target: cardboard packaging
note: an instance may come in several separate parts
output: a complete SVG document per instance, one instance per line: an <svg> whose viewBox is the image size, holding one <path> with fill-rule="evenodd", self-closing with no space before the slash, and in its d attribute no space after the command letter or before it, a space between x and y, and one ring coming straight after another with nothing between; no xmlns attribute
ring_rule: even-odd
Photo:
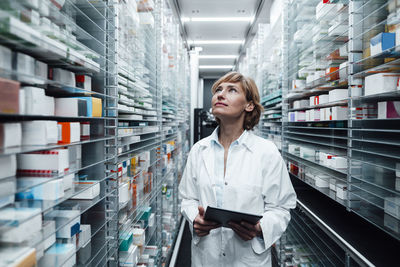
<svg viewBox="0 0 400 267"><path fill-rule="evenodd" d="M56 224L56 229L58 229L56 233L56 237L59 238L70 238L79 233L80 229L80 211L78 210L54 210L49 212L49 213L45 215L45 220L54 220Z"/></svg>
<svg viewBox="0 0 400 267"><path fill-rule="evenodd" d="M341 81L347 80L348 78L348 72L349 74L348 70L349 64L346 60L346 62L340 64L339 69L339 77Z"/></svg>
<svg viewBox="0 0 400 267"><path fill-rule="evenodd" d="M35 75L35 59L32 57L28 55L20 53L16 53L16 70L19 74L20 73L28 75L33 76Z"/></svg>
<svg viewBox="0 0 400 267"><path fill-rule="evenodd" d="M35 233L41 230L42 226L42 221L41 210L38 208L19 208L10 207L6 208L3 208L0 213L0 221L6 225L0 237L0 242L17 243L21 243L31 237L25 233Z"/></svg>
<svg viewBox="0 0 400 267"><path fill-rule="evenodd" d="M296 111L295 114L295 121L297 122L301 121L305 121L306 118L305 117L306 113L305 115L305 111Z"/></svg>
<svg viewBox="0 0 400 267"><path fill-rule="evenodd" d="M59 122L58 125L59 132L60 134L58 142L60 144L69 144L75 142L79 142L80 140L80 123L78 122Z"/></svg>
<svg viewBox="0 0 400 267"><path fill-rule="evenodd" d="M72 87L76 87L76 82L74 73L63 69L57 68L52 68L50 69L49 70L49 79L56 81L64 85Z"/></svg>
<svg viewBox="0 0 400 267"><path fill-rule="evenodd" d="M56 243L48 249L44 254L44 255L38 263L39 267L52 266L61 266L65 267L74 266L76 261L76 257L73 256L76 252L76 248L75 244L66 244Z"/></svg>
<svg viewBox="0 0 400 267"><path fill-rule="evenodd" d="M6 247L8 246L3 246L0 250L0 258L4 266L23 267L35 267L36 265L37 259L36 252L35 248L28 247L24 246L12 246Z"/></svg>
<svg viewBox="0 0 400 267"><path fill-rule="evenodd" d="M380 33L374 37L370 40L370 44L371 56L374 56L381 53L386 50L394 47L395 45L395 33Z"/></svg>
<svg viewBox="0 0 400 267"><path fill-rule="evenodd" d="M45 95L44 89L36 87L23 87L20 89L24 91L23 95L25 96L25 107L24 114L31 115L35 115L54 116L55 107L54 106L54 98Z"/></svg>
<svg viewBox="0 0 400 267"><path fill-rule="evenodd" d="M72 174L65 175L62 179L63 181L63 190L66 191L73 188L74 186L75 174L72 173Z"/></svg>
<svg viewBox="0 0 400 267"><path fill-rule="evenodd" d="M344 100L348 98L348 89L335 89L329 92L329 102L334 102Z"/></svg>
<svg viewBox="0 0 400 267"><path fill-rule="evenodd" d="M58 141L58 129L56 121L43 121L24 121L22 124L22 145L39 145L56 144Z"/></svg>
<svg viewBox="0 0 400 267"><path fill-rule="evenodd" d="M305 80L295 79L297 80L293 80L292 83L292 89L295 90L301 90L305 88L306 84L306 80Z"/></svg>
<svg viewBox="0 0 400 267"><path fill-rule="evenodd" d="M9 204L14 203L15 199L16 185L16 178L14 177L8 177L10 178L2 179L0 181L0 208L1 208Z"/></svg>
<svg viewBox="0 0 400 267"><path fill-rule="evenodd" d="M79 99L81 99L86 100L87 104L87 116L90 117L102 117L102 99L93 97L79 97Z"/></svg>
<svg viewBox="0 0 400 267"><path fill-rule="evenodd" d="M331 108L331 115L330 120L347 120L347 113L348 109L347 107L337 106Z"/></svg>
<svg viewBox="0 0 400 267"><path fill-rule="evenodd" d="M1 169L0 175L0 179L2 179L8 177L15 176L17 167L16 156L17 155L13 154L11 155L4 155L0 156L0 171Z"/></svg>
<svg viewBox="0 0 400 267"><path fill-rule="evenodd" d="M124 183L119 186L119 203L120 205L124 205L128 202L130 198L129 189L129 183Z"/></svg>
<svg viewBox="0 0 400 267"><path fill-rule="evenodd" d="M22 130L21 123L0 123L0 148L2 149L6 148L11 147L21 146L22 142Z"/></svg>
<svg viewBox="0 0 400 267"><path fill-rule="evenodd" d="M19 112L19 95L20 83L18 82L6 79L0 78L0 113L14 114L18 114Z"/></svg>
<svg viewBox="0 0 400 267"><path fill-rule="evenodd" d="M35 76L37 76L44 79L47 79L48 75L48 66L47 64L37 60L35 60Z"/></svg>
<svg viewBox="0 0 400 267"><path fill-rule="evenodd" d="M347 169L348 165L347 163L347 159L343 157L335 156L334 156L330 162L330 167L334 168L335 169Z"/></svg>
<svg viewBox="0 0 400 267"><path fill-rule="evenodd" d="M400 197L385 197L384 206L385 213L386 213L400 220Z"/></svg>
<svg viewBox="0 0 400 267"><path fill-rule="evenodd" d="M8 70L11 70L12 68L12 52L9 48L2 46L0 46L0 68Z"/></svg>
<svg viewBox="0 0 400 267"><path fill-rule="evenodd" d="M133 236L133 244L137 246L144 246L145 244L145 233L144 229L141 229L135 228L132 230Z"/></svg>
<svg viewBox="0 0 400 267"><path fill-rule="evenodd" d="M378 119L379 119L400 118L400 101L386 101L382 102L378 102Z"/></svg>
<svg viewBox="0 0 400 267"><path fill-rule="evenodd" d="M345 200L347 199L347 185L343 183L337 183L336 186L336 197L340 199Z"/></svg>
<svg viewBox="0 0 400 267"><path fill-rule="evenodd" d="M59 179L48 181L47 182L48 178L31 177L27 178L18 178L18 182L20 186L27 187L37 184L40 180L44 182L37 186L31 188L25 191L16 194L17 199L23 199L46 200L56 200L64 197L63 179Z"/></svg>
<svg viewBox="0 0 400 267"><path fill-rule="evenodd" d="M78 190L83 190L83 191L76 195L70 198L73 199L83 199L90 200L96 198L100 193L100 184L98 181L90 180L80 180L82 181L74 182L76 187L78 187L79 185L80 189Z"/></svg>
<svg viewBox="0 0 400 267"><path fill-rule="evenodd" d="M81 135L80 138L81 142L83 140L89 140L90 138L90 122L81 122L80 125L80 131Z"/></svg>
<svg viewBox="0 0 400 267"><path fill-rule="evenodd" d="M336 179L332 178L330 178L329 182L329 186L330 190L334 191L334 192L338 191L336 189L336 183L337 183Z"/></svg>
<svg viewBox="0 0 400 267"><path fill-rule="evenodd" d="M78 98L56 98L55 103L55 114L56 116L77 117L84 116L88 116L90 117L88 113L87 114L88 107L88 103L84 99Z"/></svg>
<svg viewBox="0 0 400 267"><path fill-rule="evenodd" d="M18 168L18 172L22 174L29 173L34 173L49 174L54 173L62 174L69 170L69 157L67 149L54 149L54 150L17 154Z"/></svg>
<svg viewBox="0 0 400 267"><path fill-rule="evenodd" d="M123 259L122 266L136 266L137 262L138 262L139 250L138 246L131 244L128 251L119 251L120 259Z"/></svg>
<svg viewBox="0 0 400 267"><path fill-rule="evenodd" d="M90 76L84 75L77 75L75 76L76 80L76 85L79 89L80 88L90 91L92 90L92 80Z"/></svg>
<svg viewBox="0 0 400 267"><path fill-rule="evenodd" d="M365 77L365 89L364 94L365 96L384 93L395 91L396 91L397 87L397 81L400 76L400 74L398 73L379 73Z"/></svg>
<svg viewBox="0 0 400 267"><path fill-rule="evenodd" d="M324 175L316 175L315 178L315 184L317 187L324 188L329 188L329 177Z"/></svg>

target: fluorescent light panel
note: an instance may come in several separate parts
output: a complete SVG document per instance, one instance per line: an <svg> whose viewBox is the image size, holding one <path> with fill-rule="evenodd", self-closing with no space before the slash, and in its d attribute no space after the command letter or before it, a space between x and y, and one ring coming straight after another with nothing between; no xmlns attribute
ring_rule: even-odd
<svg viewBox="0 0 400 267"><path fill-rule="evenodd" d="M205 44L240 44L244 43L244 40L195 40L193 41L189 41L190 44L194 44L198 45Z"/></svg>
<svg viewBox="0 0 400 267"><path fill-rule="evenodd" d="M202 69L230 69L234 66L232 65L200 65L199 68Z"/></svg>
<svg viewBox="0 0 400 267"><path fill-rule="evenodd" d="M253 19L253 17L196 17L192 18L184 17L183 19L182 17L182 22L225 22L251 22Z"/></svg>
<svg viewBox="0 0 400 267"><path fill-rule="evenodd" d="M234 59L238 57L238 55L200 55L199 58L202 59Z"/></svg>

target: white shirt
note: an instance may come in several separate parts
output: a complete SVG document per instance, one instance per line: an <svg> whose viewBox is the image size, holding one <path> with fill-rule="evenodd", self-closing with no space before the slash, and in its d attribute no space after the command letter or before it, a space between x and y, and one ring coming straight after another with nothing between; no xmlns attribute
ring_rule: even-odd
<svg viewBox="0 0 400 267"><path fill-rule="evenodd" d="M284 162L276 146L271 142L255 135L250 131L244 131L240 138L231 144L227 157L225 178L223 174L223 153L221 162L218 139L218 127L212 135L197 142L191 149L179 188L180 195L182 199L181 212L189 222L193 237L192 248L192 266L232 266L236 267L247 266L271 266L270 248L280 237L285 230L290 219L290 210L296 206L296 195L293 188ZM198 213L198 205L205 207L210 205L243 212L264 215L260 222L263 233L263 240L256 238L250 241L244 241L229 228L220 228L213 230L206 237L198 237L193 231L193 222ZM222 167L222 176L219 174Z"/></svg>

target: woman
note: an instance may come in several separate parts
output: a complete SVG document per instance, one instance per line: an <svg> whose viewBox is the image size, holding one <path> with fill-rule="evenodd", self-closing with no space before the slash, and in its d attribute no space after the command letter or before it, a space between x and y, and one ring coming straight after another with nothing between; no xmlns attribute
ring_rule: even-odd
<svg viewBox="0 0 400 267"><path fill-rule="evenodd" d="M271 266L270 248L280 237L285 230L290 219L290 210L296 206L296 195L293 188L284 162L276 146L271 142L255 135L251 131L258 122L262 111L258 90L253 80L235 72L230 72L219 79L212 87L212 111L220 126L208 137L201 140L194 145L190 152L179 189L182 200L181 211L189 223L192 234L192 267L230 266ZM238 223L230 223L231 228L220 227L217 223L204 220L205 209L208 205L243 212L262 215L262 219L255 225L244 222Z"/></svg>

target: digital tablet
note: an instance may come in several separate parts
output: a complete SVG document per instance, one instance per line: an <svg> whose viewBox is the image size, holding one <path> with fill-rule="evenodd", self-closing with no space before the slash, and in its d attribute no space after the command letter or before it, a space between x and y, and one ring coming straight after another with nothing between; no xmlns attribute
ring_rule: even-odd
<svg viewBox="0 0 400 267"><path fill-rule="evenodd" d="M220 223L223 227L226 227L231 228L228 224L229 221L231 221L239 223L242 221L244 221L248 222L252 224L256 224L262 217L263 216L257 215L229 210L214 207L208 206L205 213L205 220L212 221Z"/></svg>

